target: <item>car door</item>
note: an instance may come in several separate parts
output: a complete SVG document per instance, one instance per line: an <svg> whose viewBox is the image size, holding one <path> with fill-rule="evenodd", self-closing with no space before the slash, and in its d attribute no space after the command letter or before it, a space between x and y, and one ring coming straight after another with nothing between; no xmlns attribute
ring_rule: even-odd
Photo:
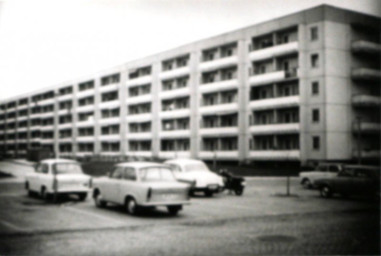
<svg viewBox="0 0 381 256"><path fill-rule="evenodd" d="M333 187L334 191L339 193L346 194L350 193L353 188L353 170L345 170L338 173L337 177L332 178L333 183Z"/></svg>
<svg viewBox="0 0 381 256"><path fill-rule="evenodd" d="M45 176L46 176L49 170L49 168L48 164L44 163L39 163L36 167L35 171L35 175L32 176L30 182L31 189L35 191L40 192L41 189L44 184L43 183L43 182L45 179L44 175Z"/></svg>
<svg viewBox="0 0 381 256"><path fill-rule="evenodd" d="M124 174L123 179L120 183L119 185L119 189L118 202L122 203L123 205L126 196L129 195L133 195L138 202L140 198L138 194L137 178L136 169L133 167L125 167L124 170Z"/></svg>
<svg viewBox="0 0 381 256"><path fill-rule="evenodd" d="M109 178L107 180L106 179L102 185L101 192L105 200L117 203L118 201L119 189L120 182L123 181L124 172L124 168L120 166L116 166L110 174Z"/></svg>
<svg viewBox="0 0 381 256"><path fill-rule="evenodd" d="M53 192L52 183L53 185L52 165L47 164L43 164L43 166L41 174L40 173L39 179L40 187L44 186L49 193L52 192Z"/></svg>

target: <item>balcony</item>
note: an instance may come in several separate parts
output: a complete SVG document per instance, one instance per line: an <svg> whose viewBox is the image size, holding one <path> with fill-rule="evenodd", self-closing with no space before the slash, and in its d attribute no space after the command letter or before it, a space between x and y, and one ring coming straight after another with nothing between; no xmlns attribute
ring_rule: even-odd
<svg viewBox="0 0 381 256"><path fill-rule="evenodd" d="M239 155L238 151L236 150L232 151L200 151L198 155L198 157L202 159L211 160L215 158L221 160L237 160Z"/></svg>
<svg viewBox="0 0 381 256"><path fill-rule="evenodd" d="M203 106L199 108L199 110L202 115L211 114L224 114L229 113L238 112L238 103L229 103L225 104L221 104L209 106Z"/></svg>
<svg viewBox="0 0 381 256"><path fill-rule="evenodd" d="M300 104L300 97L298 96L288 96L290 97L272 98L268 99L251 101L249 105L251 109L259 110L264 109L265 109L285 108L299 106Z"/></svg>
<svg viewBox="0 0 381 256"><path fill-rule="evenodd" d="M131 141L150 140L152 139L152 132L140 132L134 133L136 132L132 133L131 132L126 135L127 139Z"/></svg>
<svg viewBox="0 0 381 256"><path fill-rule="evenodd" d="M142 122L151 121L153 117L151 113L142 113L140 114L131 114L126 116L126 121L129 122Z"/></svg>
<svg viewBox="0 0 381 256"><path fill-rule="evenodd" d="M108 124L119 124L120 122L120 117L112 117L110 118L103 118L98 120L98 121L101 125Z"/></svg>
<svg viewBox="0 0 381 256"><path fill-rule="evenodd" d="M90 96L95 95L95 90L94 88L92 89L91 89L80 91L79 90L76 96L78 99Z"/></svg>
<svg viewBox="0 0 381 256"><path fill-rule="evenodd" d="M209 71L226 67L236 65L238 65L238 57L236 56L229 56L231 57L222 58L210 61L200 63L199 66L200 71L204 72L205 71Z"/></svg>
<svg viewBox="0 0 381 256"><path fill-rule="evenodd" d="M41 138L40 140L41 144L50 144L54 143L54 139L52 138Z"/></svg>
<svg viewBox="0 0 381 256"><path fill-rule="evenodd" d="M117 83L109 84L102 86L99 88L99 92L102 93L113 91L116 91L114 90L118 91L119 87L119 82Z"/></svg>
<svg viewBox="0 0 381 256"><path fill-rule="evenodd" d="M354 95L352 99L352 103L354 106L365 107L374 107L372 106L379 107L381 104L381 97L377 96L367 95Z"/></svg>
<svg viewBox="0 0 381 256"><path fill-rule="evenodd" d="M78 106L77 105L76 112L88 112L93 111L95 107L94 108L94 104L88 104L90 105ZM64 110L63 113L67 114L68 112L68 110Z"/></svg>
<svg viewBox="0 0 381 256"><path fill-rule="evenodd" d="M28 127L18 127L17 130L17 132L24 132L28 130Z"/></svg>
<svg viewBox="0 0 381 256"><path fill-rule="evenodd" d="M76 139L77 142L94 142L95 140L95 136L93 135L89 135L91 136L78 136Z"/></svg>
<svg viewBox="0 0 381 256"><path fill-rule="evenodd" d="M142 85L149 83L151 83L152 79L151 75L146 75L144 76L132 79L127 80L126 82L126 86L129 87L137 86Z"/></svg>
<svg viewBox="0 0 381 256"><path fill-rule="evenodd" d="M361 158L364 159L379 159L381 155L381 151L378 149L365 149L361 151ZM359 159L359 153L357 149L353 150L353 157L357 159L358 157Z"/></svg>
<svg viewBox="0 0 381 256"><path fill-rule="evenodd" d="M202 93L217 92L225 90L233 89L237 89L239 84L237 79L232 79L230 80L222 81L211 83L199 85L199 91Z"/></svg>
<svg viewBox="0 0 381 256"><path fill-rule="evenodd" d="M125 154L128 156L133 157L140 157L151 158L153 155L154 154L150 151L130 151L132 150L128 151L129 152Z"/></svg>
<svg viewBox="0 0 381 256"><path fill-rule="evenodd" d="M111 108L119 107L120 106L120 102L119 99L115 99L115 100L103 102L100 103L99 106L100 109Z"/></svg>
<svg viewBox="0 0 381 256"><path fill-rule="evenodd" d="M70 122L66 123L58 124L59 129L70 128L72 128L73 124L72 122Z"/></svg>
<svg viewBox="0 0 381 256"><path fill-rule="evenodd" d="M166 152L161 151L160 153L159 151L159 158L167 159L182 158L189 158L191 157L191 153L188 151L164 151Z"/></svg>
<svg viewBox="0 0 381 256"><path fill-rule="evenodd" d="M67 142L71 143L73 139L72 137L67 137L63 138L60 138L58 139L60 143Z"/></svg>
<svg viewBox="0 0 381 256"><path fill-rule="evenodd" d="M55 115L55 112L54 111L50 111L50 112L39 113L37 116L41 118L51 117Z"/></svg>
<svg viewBox="0 0 381 256"><path fill-rule="evenodd" d="M23 121L28 119L28 118L27 114L26 116L19 116L17 117L17 121L20 121L18 122Z"/></svg>
<svg viewBox="0 0 381 256"><path fill-rule="evenodd" d="M111 141L109 142L113 141L111 142L120 141L121 139L121 138L120 134L110 134L106 135L100 135L99 140L102 141Z"/></svg>
<svg viewBox="0 0 381 256"><path fill-rule="evenodd" d="M177 77L182 76L189 74L190 70L190 68L188 67L182 67L180 68L174 69L172 70L164 71L159 74L159 78L163 80Z"/></svg>
<svg viewBox="0 0 381 256"><path fill-rule="evenodd" d="M358 53L376 54L380 54L381 52L381 45L377 43L372 42L363 40L360 40L352 42L351 48L353 52Z"/></svg>
<svg viewBox="0 0 381 256"><path fill-rule="evenodd" d="M190 88L188 87L184 87L182 88L165 91L161 91L159 95L159 96L161 100L166 99L171 99L176 97L180 97L187 96L190 94Z"/></svg>
<svg viewBox="0 0 381 256"><path fill-rule="evenodd" d="M51 98L49 99L39 100L38 103L39 106L49 105L54 104L55 100L55 98Z"/></svg>
<svg viewBox="0 0 381 256"><path fill-rule="evenodd" d="M93 118L89 118L88 120L84 121L79 121L75 123L75 126L78 127L83 127L94 126L95 124L95 122Z"/></svg>
<svg viewBox="0 0 381 256"><path fill-rule="evenodd" d="M353 131L356 133L362 132L371 133L379 133L381 129L381 124L378 122L368 122L364 121L360 123L356 122L354 122L353 127Z"/></svg>
<svg viewBox="0 0 381 256"><path fill-rule="evenodd" d="M296 160L300 160L300 151L298 150L258 150L254 151L250 151L249 156L250 159L255 160L266 160L264 161L271 160L282 160L282 161L286 160L292 161Z"/></svg>
<svg viewBox="0 0 381 256"><path fill-rule="evenodd" d="M50 125L42 125L40 129L42 131L47 131L55 129L54 128L54 124Z"/></svg>
<svg viewBox="0 0 381 256"><path fill-rule="evenodd" d="M189 117L191 114L191 112L189 108L185 109L177 109L169 111L163 111L159 113L159 117L162 119L171 119L185 117Z"/></svg>
<svg viewBox="0 0 381 256"><path fill-rule="evenodd" d="M239 128L237 127L213 127L211 128L201 128L200 131L200 135L204 137L216 137L233 136L238 136L239 134Z"/></svg>
<svg viewBox="0 0 381 256"><path fill-rule="evenodd" d="M266 73L264 74L252 75L249 80L250 85L252 85L252 86L265 84L282 80L286 78L286 72L284 71L275 71L273 72Z"/></svg>
<svg viewBox="0 0 381 256"><path fill-rule="evenodd" d="M352 77L353 79L368 80L380 80L381 78L381 71L376 69L366 68L356 68L352 69Z"/></svg>
<svg viewBox="0 0 381 256"><path fill-rule="evenodd" d="M277 134L292 134L299 133L300 131L300 124L298 123L289 123L285 124L279 124L259 125L255 125L250 127L250 133L254 135L261 135L270 134L268 135Z"/></svg>
<svg viewBox="0 0 381 256"><path fill-rule="evenodd" d="M71 94L59 95L57 99L58 99L59 103L61 101L64 101L72 99L74 96L74 94L73 93L69 93Z"/></svg>
<svg viewBox="0 0 381 256"><path fill-rule="evenodd" d="M126 104L129 105L138 104L140 103L151 102L153 98L152 95L153 94L144 94L146 95L141 95L132 97L128 97L126 100Z"/></svg>
<svg viewBox="0 0 381 256"><path fill-rule="evenodd" d="M274 46L254 51L249 54L249 59L252 61L267 59L283 55L294 53L298 51L298 42L294 41L296 42L292 42L284 44Z"/></svg>
<svg viewBox="0 0 381 256"><path fill-rule="evenodd" d="M162 138L190 138L191 134L190 130L174 130L170 131L162 131L159 133L159 137Z"/></svg>

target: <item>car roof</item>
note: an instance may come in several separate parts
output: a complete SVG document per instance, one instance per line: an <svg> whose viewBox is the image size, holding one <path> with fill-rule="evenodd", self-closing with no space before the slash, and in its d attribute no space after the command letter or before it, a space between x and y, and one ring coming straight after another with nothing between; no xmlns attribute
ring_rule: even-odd
<svg viewBox="0 0 381 256"><path fill-rule="evenodd" d="M69 159L65 159L62 158L58 159L45 159L39 162L47 164L60 163L78 163L77 161Z"/></svg>
<svg viewBox="0 0 381 256"><path fill-rule="evenodd" d="M164 164L153 162L125 162L123 163L119 163L114 166L118 166L127 167L141 168L145 167L160 166L165 166Z"/></svg>
<svg viewBox="0 0 381 256"><path fill-rule="evenodd" d="M203 164L203 161L195 159L181 158L176 158L178 159L173 159L165 161L164 163L174 163L183 164L198 163L202 162Z"/></svg>

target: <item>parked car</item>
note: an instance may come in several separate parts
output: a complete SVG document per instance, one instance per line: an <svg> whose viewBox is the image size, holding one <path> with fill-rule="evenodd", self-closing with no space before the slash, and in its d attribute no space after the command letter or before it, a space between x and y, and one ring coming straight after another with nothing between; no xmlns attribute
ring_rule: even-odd
<svg viewBox="0 0 381 256"><path fill-rule="evenodd" d="M223 178L209 170L205 163L199 160L189 159L174 159L165 161L164 163L170 166L174 172L177 179L182 182L188 183L192 185L190 193L201 191L207 196L211 196L215 193L221 192L223 190L224 186Z"/></svg>
<svg viewBox="0 0 381 256"><path fill-rule="evenodd" d="M26 176L25 187L29 195L33 193L39 193L42 198L47 199L54 195L73 194L77 194L80 200L85 200L90 189L92 180L91 177L83 173L80 163L72 160L62 159L47 159L39 162L35 167L35 171Z"/></svg>
<svg viewBox="0 0 381 256"><path fill-rule="evenodd" d="M157 206L166 206L170 214L175 215L181 210L183 206L190 203L189 196L189 185L177 181L173 174L171 169L166 165L157 163L143 162L131 162L127 163L122 163L115 165L114 169L108 175L94 180L93 198L97 207L105 207L107 202L123 205L128 213L133 215L137 214L139 209L144 208L153 208Z"/></svg>
<svg viewBox="0 0 381 256"><path fill-rule="evenodd" d="M301 185L305 188L307 189L316 187L315 181L319 179L325 178L329 178L337 176L338 172L342 170L343 170L343 164L327 163L320 163L315 169L315 170L300 172L299 174L300 180Z"/></svg>
<svg viewBox="0 0 381 256"><path fill-rule="evenodd" d="M315 183L320 191L320 195L325 198L329 198L336 194L340 194L343 196L349 196L353 195L364 196L375 196L379 197L380 193L380 170L378 167L374 167L357 165L347 165L344 169L339 172L337 176L328 178L324 178L316 180Z"/></svg>

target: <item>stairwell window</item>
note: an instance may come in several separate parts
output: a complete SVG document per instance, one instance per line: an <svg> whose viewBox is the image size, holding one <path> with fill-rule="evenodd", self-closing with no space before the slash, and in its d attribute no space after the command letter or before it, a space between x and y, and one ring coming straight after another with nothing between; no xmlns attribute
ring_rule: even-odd
<svg viewBox="0 0 381 256"><path fill-rule="evenodd" d="M316 95L315 96L319 94L319 83L318 81L314 81L313 83L312 81L311 87L312 95Z"/></svg>
<svg viewBox="0 0 381 256"><path fill-rule="evenodd" d="M313 27L311 28L310 29L310 39L311 41L315 41L318 40L318 27Z"/></svg>
<svg viewBox="0 0 381 256"><path fill-rule="evenodd" d="M319 67L319 55L317 54L312 54L311 57L311 66L312 68L316 68Z"/></svg>
<svg viewBox="0 0 381 256"><path fill-rule="evenodd" d="M320 137L318 136L313 136L312 139L312 144L313 150L319 150L320 148Z"/></svg>
<svg viewBox="0 0 381 256"><path fill-rule="evenodd" d="M319 109L313 109L312 112L312 122L314 123L318 123L320 120L320 116Z"/></svg>

